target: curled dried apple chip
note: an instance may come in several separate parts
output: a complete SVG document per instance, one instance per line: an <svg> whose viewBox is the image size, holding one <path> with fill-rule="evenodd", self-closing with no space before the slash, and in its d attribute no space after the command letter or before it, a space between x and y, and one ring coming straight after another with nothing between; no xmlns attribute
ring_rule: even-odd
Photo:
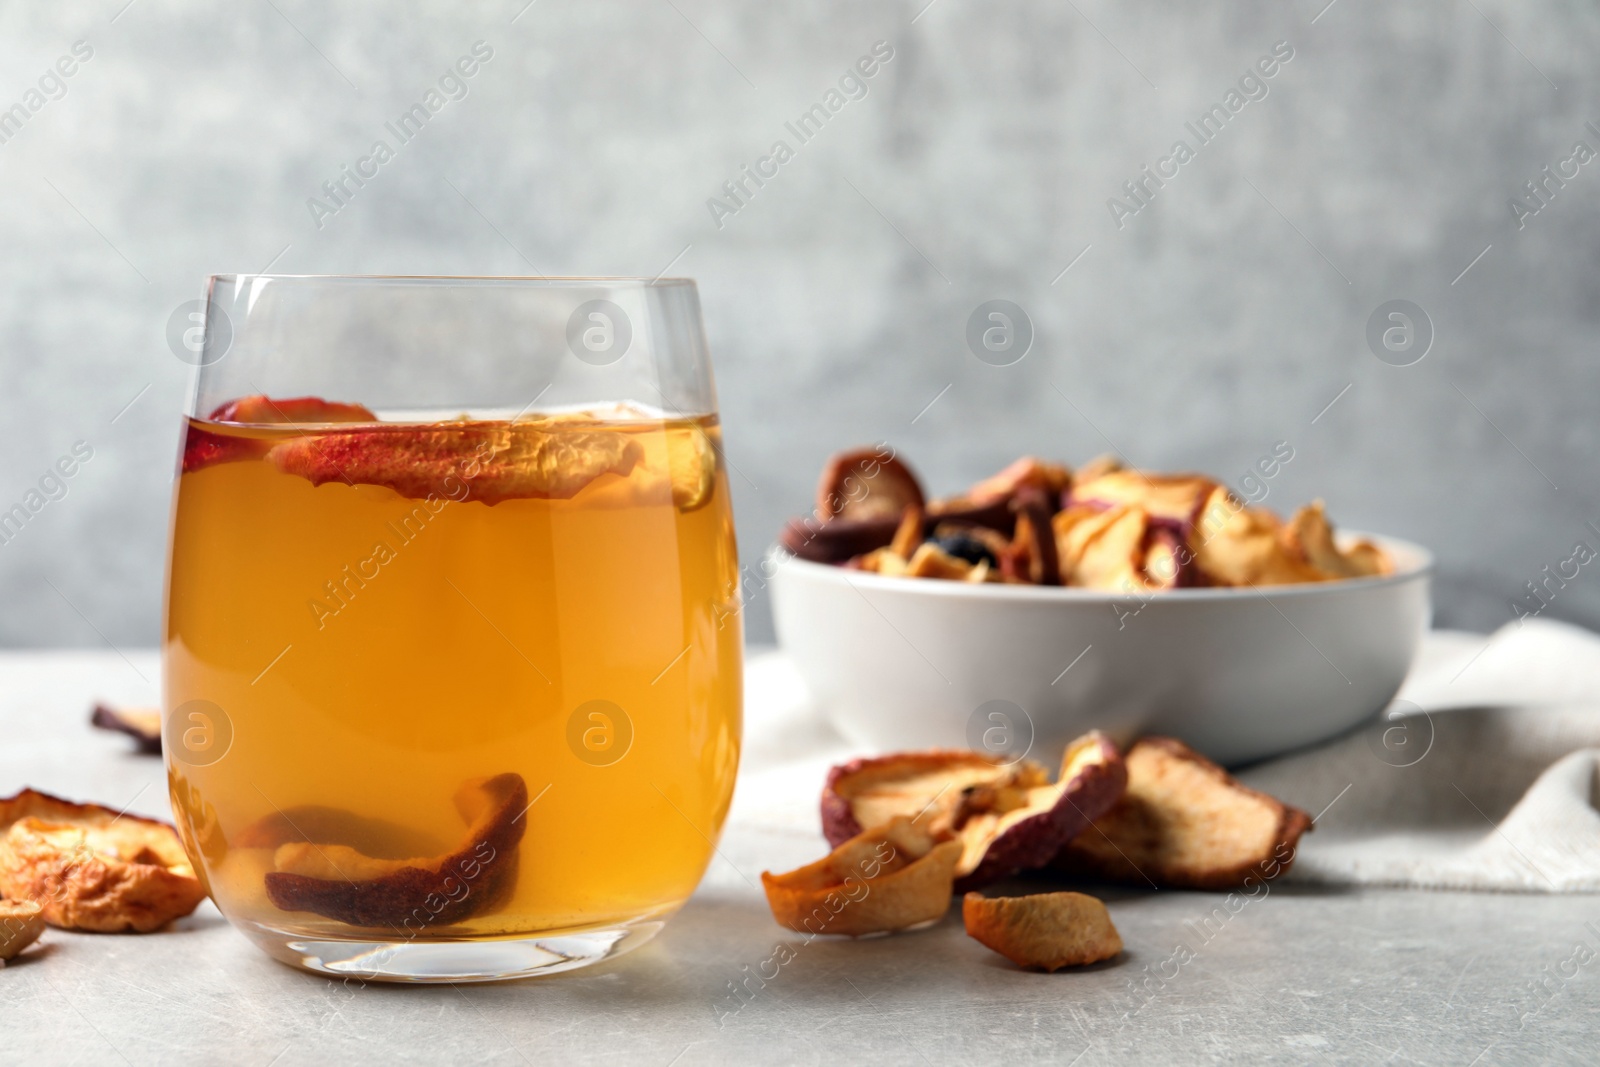
<svg viewBox="0 0 1600 1067"><path fill-rule="evenodd" d="M29 901L11 900L0 900L0 963L12 960L42 935L46 924L40 906Z"/></svg>
<svg viewBox="0 0 1600 1067"><path fill-rule="evenodd" d="M378 417L369 409L359 404L328 401L318 397L273 398L258 394L232 400L217 407L208 417L208 421L248 424L280 425L285 424L323 424L379 421Z"/></svg>
<svg viewBox="0 0 1600 1067"><path fill-rule="evenodd" d="M98 805L76 803L26 788L14 796L0 801L0 896L39 904L44 920L57 927L98 932L151 931L192 912L206 895L171 824L120 812Z"/></svg>
<svg viewBox="0 0 1600 1067"><path fill-rule="evenodd" d="M949 908L956 864L962 851L958 841L939 841L904 817L840 842L826 858L784 874L761 873L771 913L779 924L801 933L859 936L897 931L937 921Z"/></svg>
<svg viewBox="0 0 1600 1067"><path fill-rule="evenodd" d="M516 498L568 499L605 474L626 477L643 456L642 446L628 434L613 431L552 428L550 422L535 426L505 422L478 422L432 426L377 426L356 430L310 434L279 442L266 454L283 472L305 478L315 485L333 482L384 486L410 499L453 497L492 505Z"/></svg>
<svg viewBox="0 0 1600 1067"><path fill-rule="evenodd" d="M822 519L887 519L897 523L907 507L924 508L925 498L920 483L910 468L887 449L882 447L856 449L834 454L826 465L817 488L817 514Z"/></svg>
<svg viewBox="0 0 1600 1067"><path fill-rule="evenodd" d="M667 452L673 502L680 511L691 511L703 505L710 499L715 483L717 455L710 436L697 426L690 425L667 433Z"/></svg>
<svg viewBox="0 0 1600 1067"><path fill-rule="evenodd" d="M90 722L95 728L122 733L134 738L140 751L149 754L161 754L161 730L162 724L160 710L155 708L117 708L103 704L96 704L92 711Z"/></svg>
<svg viewBox="0 0 1600 1067"><path fill-rule="evenodd" d="M377 422L379 417L362 405L327 401L317 397L272 398L262 395L253 395L226 402L213 410L207 418L207 422L257 425L312 424L339 424L357 422ZM187 473L220 463L258 458L266 453L271 443L258 437L240 436L191 423L187 432L182 460L182 471Z"/></svg>
<svg viewBox="0 0 1600 1067"><path fill-rule="evenodd" d="M1290 554L1331 578L1371 577L1387 573L1392 567L1383 551L1368 541L1360 541L1347 551L1337 545L1322 501L1318 500L1298 510L1281 531L1281 539L1285 548Z"/></svg>
<svg viewBox="0 0 1600 1067"><path fill-rule="evenodd" d="M957 890L977 888L1020 871L1041 868L1072 838L1111 808L1121 796L1127 780L1121 755L1105 735L1096 730L1067 745L1058 779L1053 783L1041 765L1025 759L1010 763L980 753L957 750L932 750L856 760L830 770L821 802L823 830L830 843L837 846L867 829L884 826L898 818L909 818L934 838L958 840L962 847L956 870Z"/></svg>
<svg viewBox="0 0 1600 1067"><path fill-rule="evenodd" d="M1126 755L1127 789L1121 800L1096 820L1091 828L1069 841L1051 865L1056 870L1131 884L1209 890L1237 889L1252 875L1266 881L1289 870L1299 839L1312 826L1308 814L1239 783L1219 766L1173 738L1149 737L1137 741Z"/></svg>
<svg viewBox="0 0 1600 1067"><path fill-rule="evenodd" d="M834 519L824 522L798 518L789 520L781 530L778 539L781 546L799 559L823 563L842 563L890 545L899 526L899 518L878 517L870 519Z"/></svg>
<svg viewBox="0 0 1600 1067"><path fill-rule="evenodd" d="M968 935L1021 967L1053 972L1063 967L1087 965L1115 957L1123 950L1122 941L1102 900L1072 891L1012 897L987 898L977 893L967 893L963 899L963 920Z"/></svg>
<svg viewBox="0 0 1600 1067"><path fill-rule="evenodd" d="M530 802L522 776L507 773L467 782L455 794L455 807L468 826L464 841L446 854L423 857L373 855L401 850L416 840L400 830L386 836L372 834L373 827L390 825L329 809L319 818L294 819L293 813L276 813L247 828L235 842L236 847L273 848L273 869L264 876L267 896L279 910L310 912L355 926L410 930L459 923L487 911L507 894L515 882L519 847L526 825L523 816Z"/></svg>
<svg viewBox="0 0 1600 1067"><path fill-rule="evenodd" d="M975 505L999 500L1010 501L1026 488L1036 490L1051 501L1058 501L1072 483L1072 474L1066 467L1029 456L1023 456L999 472L973 485L964 496Z"/></svg>

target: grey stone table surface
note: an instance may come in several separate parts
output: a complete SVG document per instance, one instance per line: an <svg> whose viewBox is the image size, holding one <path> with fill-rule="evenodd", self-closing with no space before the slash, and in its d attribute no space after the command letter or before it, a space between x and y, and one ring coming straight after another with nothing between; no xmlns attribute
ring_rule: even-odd
<svg viewBox="0 0 1600 1067"><path fill-rule="evenodd" d="M675 1063L1065 1064L1222 1062L1492 1064L1594 1061L1600 999L1600 898L1370 890L1329 892L1284 885L1230 914L1217 895L1101 890L1127 946L1121 958L1091 969L1047 975L1020 972L964 935L957 911L924 933L856 942L801 938L774 926L753 876L816 859L822 839L739 818L738 804L702 887L655 941L619 960L553 978L492 985L351 987L275 964L233 931L210 904L166 932L140 937L47 932L40 945L0 972L0 1063L143 1063L310 1064L330 1062ZM0 653L0 793L27 785L157 815L168 815L162 766L85 723L91 700L153 701L158 667L150 653Z"/></svg>

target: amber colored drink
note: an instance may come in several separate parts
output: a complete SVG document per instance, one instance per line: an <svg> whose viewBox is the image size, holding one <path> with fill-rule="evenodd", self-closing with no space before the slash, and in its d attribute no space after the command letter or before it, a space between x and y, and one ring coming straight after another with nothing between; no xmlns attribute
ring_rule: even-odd
<svg viewBox="0 0 1600 1067"><path fill-rule="evenodd" d="M349 938L369 927L402 939L498 938L664 917L688 898L708 864L731 798L740 745L740 637L737 566L718 427L711 418L675 420L622 411L503 421L241 426L192 419L175 505L164 649L171 783L178 823L219 907L242 929Z"/></svg>

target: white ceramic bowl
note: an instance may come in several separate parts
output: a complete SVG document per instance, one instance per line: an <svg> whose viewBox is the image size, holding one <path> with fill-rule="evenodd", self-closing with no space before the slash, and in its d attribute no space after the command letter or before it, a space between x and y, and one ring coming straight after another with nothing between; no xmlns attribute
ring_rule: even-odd
<svg viewBox="0 0 1600 1067"><path fill-rule="evenodd" d="M1142 732L1172 735L1230 766L1266 757L1332 737L1385 708L1403 681L1430 621L1431 555L1416 544L1373 536L1395 559L1396 573L1380 578L1251 589L1184 589L1158 593L1144 600L1089 590L895 578L802 561L777 551L769 563L777 635L825 715L856 745L879 751L944 746L985 748L1017 755L1027 747L1049 765L1069 740L1092 728L1102 728L1124 743Z"/></svg>

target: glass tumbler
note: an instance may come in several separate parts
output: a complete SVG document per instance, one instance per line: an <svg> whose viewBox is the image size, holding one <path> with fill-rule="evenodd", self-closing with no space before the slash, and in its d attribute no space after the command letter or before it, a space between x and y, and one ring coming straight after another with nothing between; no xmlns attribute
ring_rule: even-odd
<svg viewBox="0 0 1600 1067"><path fill-rule="evenodd" d="M581 967L643 944L690 895L707 867L730 802L740 749L742 638L736 554L711 369L692 280L258 276L222 275L209 280L200 364L186 426L173 507L163 638L164 745L174 810L187 848L222 914L273 957L313 971L377 981L464 981L514 978Z"/></svg>

